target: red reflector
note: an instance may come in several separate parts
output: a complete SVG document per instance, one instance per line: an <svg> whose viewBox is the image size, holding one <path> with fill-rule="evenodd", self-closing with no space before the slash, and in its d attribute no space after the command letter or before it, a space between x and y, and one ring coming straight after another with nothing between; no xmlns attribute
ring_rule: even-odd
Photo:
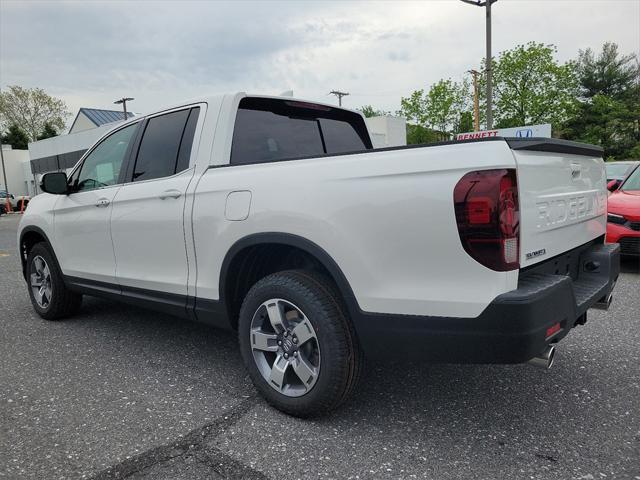
<svg viewBox="0 0 640 480"><path fill-rule="evenodd" d="M546 334L545 338L549 338L550 337L559 331L560 331L561 328L560 323L556 323L550 327L546 330Z"/></svg>
<svg viewBox="0 0 640 480"><path fill-rule="evenodd" d="M491 222L491 199L479 197L467 202L468 218L469 223L474 225L487 224Z"/></svg>

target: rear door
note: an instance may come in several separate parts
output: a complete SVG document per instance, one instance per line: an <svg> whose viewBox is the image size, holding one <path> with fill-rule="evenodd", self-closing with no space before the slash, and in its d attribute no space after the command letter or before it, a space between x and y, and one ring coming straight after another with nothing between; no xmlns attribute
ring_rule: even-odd
<svg viewBox="0 0 640 480"><path fill-rule="evenodd" d="M182 296L187 295L188 266L185 239L184 213L187 188L193 177L194 169L191 158L195 158L194 138L200 138L196 133L198 121L203 115L204 104L162 113L146 119L131 156L126 175L126 182L118 191L113 202L113 210L111 218L111 230L116 260L116 278L125 293L128 287L174 294Z"/></svg>
<svg viewBox="0 0 640 480"><path fill-rule="evenodd" d="M606 206L607 202L606 175L601 150L597 147L571 142L562 142L551 140L526 140L508 139L516 160L521 212L521 238L520 263L523 268L560 254L605 234L606 228Z"/></svg>

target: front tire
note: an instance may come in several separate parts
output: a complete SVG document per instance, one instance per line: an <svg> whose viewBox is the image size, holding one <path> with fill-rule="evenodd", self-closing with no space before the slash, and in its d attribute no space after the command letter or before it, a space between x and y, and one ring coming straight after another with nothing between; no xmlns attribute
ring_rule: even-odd
<svg viewBox="0 0 640 480"><path fill-rule="evenodd" d="M246 295L240 312L239 323L239 343L245 365L254 384L269 404L290 415L301 417L320 416L334 410L348 399L357 382L362 363L362 355L342 302L331 281L323 276L308 271L285 271L270 275L257 282Z"/></svg>
<svg viewBox="0 0 640 480"><path fill-rule="evenodd" d="M42 318L49 320L57 320L70 316L79 310L83 296L71 291L65 285L61 271L53 254L46 244L42 242L37 244L30 250L27 260L27 278L29 294L33 307Z"/></svg>

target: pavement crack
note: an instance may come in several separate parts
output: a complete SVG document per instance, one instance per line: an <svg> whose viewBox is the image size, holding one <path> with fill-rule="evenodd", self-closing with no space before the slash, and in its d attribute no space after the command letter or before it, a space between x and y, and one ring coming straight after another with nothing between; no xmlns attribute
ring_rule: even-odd
<svg viewBox="0 0 640 480"><path fill-rule="evenodd" d="M249 397L238 404L229 411L217 418L211 423L198 428L191 431L176 441L150 449L107 468L90 477L93 480L105 480L124 479L143 472L147 469L185 455L191 455L199 462L207 465L218 473L226 477L241 472L249 479L266 479L267 477L251 469L219 450L211 447L206 448L206 442L208 438L222 434L241 419L256 403L255 397Z"/></svg>

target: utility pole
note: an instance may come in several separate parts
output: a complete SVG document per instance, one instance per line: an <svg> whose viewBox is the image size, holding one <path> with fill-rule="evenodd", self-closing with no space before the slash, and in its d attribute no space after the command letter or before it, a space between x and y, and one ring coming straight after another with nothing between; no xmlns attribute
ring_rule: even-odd
<svg viewBox="0 0 640 480"><path fill-rule="evenodd" d="M6 194L6 202L7 206L6 211L9 212L10 210L9 193L9 189L7 183L7 179L5 166L3 150L2 145L2 136L0 131L0 159L2 166L2 170L4 182L4 186Z"/></svg>
<svg viewBox="0 0 640 480"><path fill-rule="evenodd" d="M479 92L478 77L480 73L477 70L473 69L468 71L468 73L471 73L473 77L474 99L474 131L480 131L479 116Z"/></svg>
<svg viewBox="0 0 640 480"><path fill-rule="evenodd" d="M486 91L486 126L487 130L492 129L492 66L491 41L492 32L491 27L491 5L498 0L487 0L483 1L479 0L460 0L466 3L476 6L485 7L486 11Z"/></svg>
<svg viewBox="0 0 640 480"><path fill-rule="evenodd" d="M124 115L124 120L125 122L128 118L127 117L127 113L126 102L128 101L132 101L135 99L130 97L125 97L118 100L114 101L114 104L121 104L123 105Z"/></svg>
<svg viewBox="0 0 640 480"><path fill-rule="evenodd" d="M7 204L9 204L9 191L7 183L7 179L3 151L1 137L0 138L0 158L2 166L2 170L4 181L4 185L5 191L7 196L6 197ZM7 211L9 211L8 208Z"/></svg>
<svg viewBox="0 0 640 480"><path fill-rule="evenodd" d="M330 92L330 94L335 95L337 98L338 96L339 106L342 106L342 97L347 96L350 94L347 92L343 92L335 90L334 90Z"/></svg>

